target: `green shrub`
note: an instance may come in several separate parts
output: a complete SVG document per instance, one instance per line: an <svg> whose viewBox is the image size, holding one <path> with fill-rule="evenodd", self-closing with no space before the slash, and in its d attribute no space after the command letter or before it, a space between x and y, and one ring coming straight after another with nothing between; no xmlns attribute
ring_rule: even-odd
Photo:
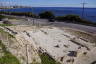
<svg viewBox="0 0 96 64"><path fill-rule="evenodd" d="M49 11L45 11L47 12L40 13L39 16L41 18L49 19L53 19L55 17L53 13Z"/></svg>
<svg viewBox="0 0 96 64"><path fill-rule="evenodd" d="M96 26L96 23L94 23L90 21L84 19L77 15L68 15L64 16L57 16L55 19L55 20L65 22L75 23L87 25L94 26Z"/></svg>
<svg viewBox="0 0 96 64"><path fill-rule="evenodd" d="M3 24L5 24L8 25L6 24L11 25L11 22L9 21L3 21Z"/></svg>
<svg viewBox="0 0 96 64"><path fill-rule="evenodd" d="M41 53L39 54L42 62L42 64L59 64L61 63L57 62L50 56L46 53Z"/></svg>
<svg viewBox="0 0 96 64"><path fill-rule="evenodd" d="M2 15L0 15L0 20L1 20L6 17Z"/></svg>
<svg viewBox="0 0 96 64"><path fill-rule="evenodd" d="M34 17L34 18L38 17L34 14L30 12L5 12L1 11L0 14L5 14L10 15L23 16Z"/></svg>
<svg viewBox="0 0 96 64"><path fill-rule="evenodd" d="M60 21L65 21L65 19L66 21L65 16L58 16L54 19Z"/></svg>
<svg viewBox="0 0 96 64"><path fill-rule="evenodd" d="M58 16L54 19L61 21L72 21L70 22L81 20L81 18L77 15L67 15L65 16Z"/></svg>
<svg viewBox="0 0 96 64"><path fill-rule="evenodd" d="M80 17L77 15L67 15L66 14L65 19L71 21L76 21L80 20Z"/></svg>

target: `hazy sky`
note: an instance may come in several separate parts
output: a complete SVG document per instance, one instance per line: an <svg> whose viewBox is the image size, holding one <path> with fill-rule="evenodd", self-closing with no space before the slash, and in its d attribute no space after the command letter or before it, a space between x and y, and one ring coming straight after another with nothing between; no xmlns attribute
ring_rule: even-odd
<svg viewBox="0 0 96 64"><path fill-rule="evenodd" d="M1 2L5 3L5 5L9 5L9 1L10 1L12 5L16 4L15 5L17 4L20 5L24 5L27 6L25 5L29 6L40 7L81 7L82 5L81 4L82 2L86 2L86 4L87 2L86 7L96 7L96 0L1 0L0 1Z"/></svg>

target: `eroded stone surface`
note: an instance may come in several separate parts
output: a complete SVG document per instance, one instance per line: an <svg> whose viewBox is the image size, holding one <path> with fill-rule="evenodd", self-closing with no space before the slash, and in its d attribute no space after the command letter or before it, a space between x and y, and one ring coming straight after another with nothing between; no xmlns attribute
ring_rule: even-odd
<svg viewBox="0 0 96 64"><path fill-rule="evenodd" d="M62 63L63 64L87 64L94 63L96 60L96 54L95 50L96 44L95 38L96 39L94 36L94 42L92 42L88 40L85 38L81 39L83 38L80 36L75 36L77 35L71 32L72 30L70 28L69 30L71 31L69 31L66 29L62 29L58 27L50 27L48 26L44 27L46 26L41 27L29 26L10 26L12 27L7 27L17 33L15 36L18 43L15 43L17 47L17 44L19 49L17 50L19 51L18 54L19 56L20 54L24 56L22 57L26 56L25 49L24 50L26 43L28 46L28 60L29 58L28 62L32 61L31 60L32 57L33 59L33 56L37 58L39 57L35 56L35 51L42 49L42 52L46 52L56 60ZM75 30L73 30L74 32L78 32L76 31L80 32L81 31ZM17 52L13 50L14 51L10 50L13 52L16 52L17 54ZM87 33L83 33L86 35L87 35ZM89 37L91 37L90 35ZM34 50L34 54L33 52ZM6 31L6 28L5 29ZM39 62L39 59L38 60Z"/></svg>

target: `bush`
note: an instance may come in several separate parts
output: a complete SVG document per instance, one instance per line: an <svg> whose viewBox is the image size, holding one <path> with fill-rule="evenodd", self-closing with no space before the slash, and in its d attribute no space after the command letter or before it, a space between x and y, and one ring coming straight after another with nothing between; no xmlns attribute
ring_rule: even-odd
<svg viewBox="0 0 96 64"><path fill-rule="evenodd" d="M65 16L66 20L72 21L76 21L80 20L80 17L77 15L67 15Z"/></svg>
<svg viewBox="0 0 96 64"><path fill-rule="evenodd" d="M66 21L65 16L58 16L54 19L60 21L65 21L65 19Z"/></svg>
<svg viewBox="0 0 96 64"><path fill-rule="evenodd" d="M68 21L72 22L76 21L81 20L79 16L77 15L67 15L65 16L59 16L55 18L56 20L63 21Z"/></svg>
<svg viewBox="0 0 96 64"><path fill-rule="evenodd" d="M39 16L41 18L49 19L53 19L55 17L53 13L49 11L45 11L47 12L40 13Z"/></svg>
<svg viewBox="0 0 96 64"><path fill-rule="evenodd" d="M0 16L0 21L4 18L6 17L2 15L0 15Z"/></svg>
<svg viewBox="0 0 96 64"><path fill-rule="evenodd" d="M9 21L3 21L3 24L10 24L11 26L11 22Z"/></svg>
<svg viewBox="0 0 96 64"><path fill-rule="evenodd" d="M60 63L55 61L51 56L48 55L50 54L44 53L39 53L41 60L42 64L60 64Z"/></svg>
<svg viewBox="0 0 96 64"><path fill-rule="evenodd" d="M38 17L34 14L30 12L5 12L1 11L0 14L5 14L10 15L23 16L34 17L34 18Z"/></svg>
<svg viewBox="0 0 96 64"><path fill-rule="evenodd" d="M96 26L96 23L93 23L90 21L80 18L80 16L76 15L67 15L65 16L57 16L55 19L55 20L64 22L77 23L86 25L95 26Z"/></svg>

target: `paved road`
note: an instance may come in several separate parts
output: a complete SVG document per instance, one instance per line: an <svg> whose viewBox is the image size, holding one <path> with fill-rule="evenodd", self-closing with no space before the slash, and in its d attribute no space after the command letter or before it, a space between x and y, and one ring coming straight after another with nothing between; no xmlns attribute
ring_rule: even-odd
<svg viewBox="0 0 96 64"><path fill-rule="evenodd" d="M96 27L88 26L77 24L70 23L60 22L48 22L48 20L44 19L35 19L34 21L35 25L39 25L37 24L42 25L47 25L52 26L65 27L73 28L81 30L92 33L96 34ZM33 24L33 22L32 18L29 22L31 21Z"/></svg>
<svg viewBox="0 0 96 64"><path fill-rule="evenodd" d="M61 27L65 27L63 26L73 28L81 30L92 33L96 34L96 27L88 26L77 24L69 23L59 22L55 22L53 25Z"/></svg>

